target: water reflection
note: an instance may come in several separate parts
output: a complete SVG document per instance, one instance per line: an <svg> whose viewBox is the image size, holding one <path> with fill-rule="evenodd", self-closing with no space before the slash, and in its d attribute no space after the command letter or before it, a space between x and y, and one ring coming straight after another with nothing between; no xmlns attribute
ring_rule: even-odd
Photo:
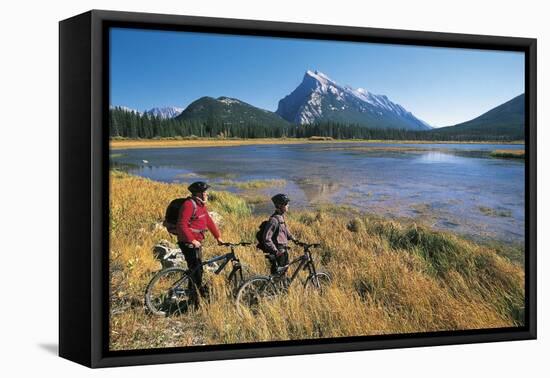
<svg viewBox="0 0 550 378"><path fill-rule="evenodd" d="M488 154L495 149L516 149L524 146L505 145L417 144L418 145L342 143L321 145L275 145L180 149L155 149L127 150L122 154L112 154L112 166L158 181L169 182L188 182L198 180L206 180L214 184L226 181L284 180L285 186L267 187L253 190L256 197L266 197L258 207L270 211L269 197L278 192L287 192L292 196L292 208L311 207L321 203L349 204L360 209L391 217L410 217L417 218L437 228L470 235L514 241L522 241L524 237L525 168L522 160L491 159ZM224 189L251 194L237 187L219 186Z"/></svg>
<svg viewBox="0 0 550 378"><path fill-rule="evenodd" d="M303 192L305 196L307 201L312 204L321 203L325 203L331 201L332 197L340 190L341 186L340 184L332 181L324 182L318 178L300 178L294 180L297 185Z"/></svg>
<svg viewBox="0 0 550 378"><path fill-rule="evenodd" d="M421 154L418 159L419 162L428 163L457 163L460 157L451 153L438 151L429 151Z"/></svg>

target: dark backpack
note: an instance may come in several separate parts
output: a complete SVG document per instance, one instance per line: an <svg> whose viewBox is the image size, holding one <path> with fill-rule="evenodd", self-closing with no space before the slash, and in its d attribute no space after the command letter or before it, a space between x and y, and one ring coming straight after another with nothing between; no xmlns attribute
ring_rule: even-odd
<svg viewBox="0 0 550 378"><path fill-rule="evenodd" d="M263 238L265 231L270 224L270 222L271 216L268 220L264 220L260 225L258 230L256 234L256 239L259 243L255 246L265 253L269 253L269 251L267 247ZM277 235L279 230L279 223L277 223L277 227L275 232L273 236L275 239Z"/></svg>
<svg viewBox="0 0 550 378"><path fill-rule="evenodd" d="M191 221L196 219L196 210L197 206L195 201L190 197L185 198L180 198L172 200L168 206L165 213L165 218L163 224L166 228L168 232L174 235L177 235L177 225L178 219L180 215L183 204L188 200L190 200L193 206L193 212L191 217Z"/></svg>

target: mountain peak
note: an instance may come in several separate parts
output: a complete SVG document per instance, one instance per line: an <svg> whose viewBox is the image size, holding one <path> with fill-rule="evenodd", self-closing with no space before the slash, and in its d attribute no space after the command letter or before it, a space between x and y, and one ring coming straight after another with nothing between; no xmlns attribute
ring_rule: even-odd
<svg viewBox="0 0 550 378"><path fill-rule="evenodd" d="M427 124L417 118L401 106L391 101L384 95L375 95L362 88L355 89L348 85L343 87L322 72L315 70L307 70L301 84L288 95L280 101L276 113L287 121L299 124L310 124L318 122L335 122L361 125L374 128L393 128L422 130L430 128Z"/></svg>
<svg viewBox="0 0 550 378"><path fill-rule="evenodd" d="M309 78L313 79L318 82L323 86L321 87L325 87L330 84L334 85L338 85L336 83L325 74L319 71L315 70L307 70L304 76L304 80L305 80Z"/></svg>
<svg viewBox="0 0 550 378"><path fill-rule="evenodd" d="M216 97L204 96L192 102L176 119L190 122L201 123L206 123L214 121L219 124L228 125L251 125L274 126L284 127L289 125L286 121L274 113L254 106L235 98L224 96Z"/></svg>
<svg viewBox="0 0 550 378"><path fill-rule="evenodd" d="M225 105L229 105L239 103L241 103L241 101L237 99L224 96L220 96L222 97L218 97L216 100L225 104Z"/></svg>

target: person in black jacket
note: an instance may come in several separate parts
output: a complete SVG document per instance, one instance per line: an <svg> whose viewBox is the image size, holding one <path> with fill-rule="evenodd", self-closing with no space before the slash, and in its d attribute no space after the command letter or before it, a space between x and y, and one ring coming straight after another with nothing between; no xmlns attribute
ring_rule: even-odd
<svg viewBox="0 0 550 378"><path fill-rule="evenodd" d="M284 214L288 211L290 199L286 194L279 193L271 198L275 206L275 211L269 219L268 223L263 232L262 239L266 254L271 264L271 274L277 274L277 268L288 264L289 260L288 255L288 241L294 241L296 240L290 232L285 221Z"/></svg>

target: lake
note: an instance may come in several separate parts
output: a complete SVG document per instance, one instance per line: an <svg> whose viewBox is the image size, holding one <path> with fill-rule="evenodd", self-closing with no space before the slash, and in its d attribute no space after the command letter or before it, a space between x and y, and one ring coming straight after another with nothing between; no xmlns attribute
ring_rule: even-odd
<svg viewBox="0 0 550 378"><path fill-rule="evenodd" d="M205 180L213 184L214 188L239 192L244 191L233 183L254 180L279 180L279 186L255 190L257 195L266 197L255 206L255 211L269 213L271 208L269 197L280 192L288 193L292 199L291 208L311 208L323 204L344 204L389 218L414 218L437 229L450 231L471 237L477 240L498 240L506 242L523 243L525 232L525 162L520 159L502 159L490 157L489 152L498 149L523 149L524 145L478 144L437 144L355 143L329 143L187 148L164 148L111 150L111 165L125 170L133 174L164 182L186 182Z"/></svg>

